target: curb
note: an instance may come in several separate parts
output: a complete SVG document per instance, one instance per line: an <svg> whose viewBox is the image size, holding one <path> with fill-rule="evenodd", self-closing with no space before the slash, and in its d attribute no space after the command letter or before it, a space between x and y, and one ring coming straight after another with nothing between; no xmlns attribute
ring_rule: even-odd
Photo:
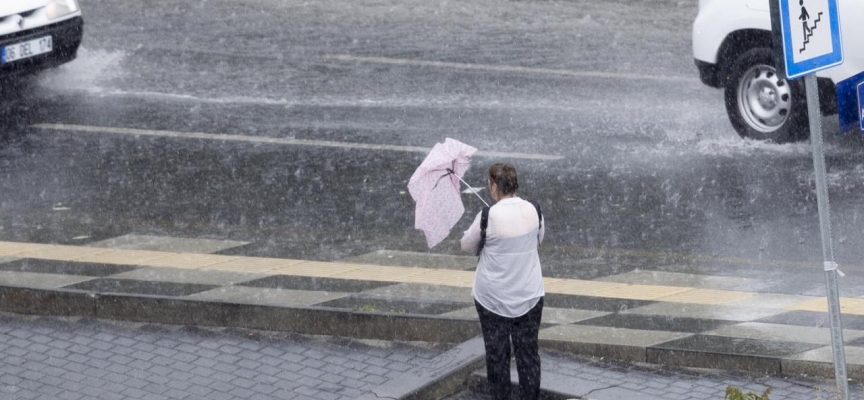
<svg viewBox="0 0 864 400"><path fill-rule="evenodd" d="M482 337L476 337L459 345L430 361L428 365L413 368L401 376L388 382L373 390L371 394L363 395L357 400L376 400L380 399L399 400L437 400L453 393L464 387L465 383L473 371L485 364L485 349Z"/></svg>
<svg viewBox="0 0 864 400"><path fill-rule="evenodd" d="M478 321L451 319L425 315L376 313L327 308L269 306L210 301L189 300L163 296L115 294L102 294L77 290L50 290L0 286L0 311L38 315L75 316L175 325L192 325L230 327L290 332L302 334L341 336L359 339L453 343L463 342L480 334L480 327Z"/></svg>
<svg viewBox="0 0 864 400"><path fill-rule="evenodd" d="M37 315L74 316L174 325L190 325L228 327L291 332L301 334L338 336L351 338L396 341L416 341L446 343L464 343L481 334L480 323L475 320L449 318L429 315L370 312L321 307L288 307L195 300L166 296L108 293L66 289L40 289L6 286L0 286L0 311ZM561 341L540 339L540 347L577 355L679 367L688 367L743 371L763 375L791 375L806 374L812 377L833 378L833 367L831 363L728 352L717 352L664 348L663 344L648 347ZM864 380L864 366L851 365L848 370L849 378L859 381ZM453 374L464 382L470 374L459 369L441 377L449 379ZM424 399L423 391L419 391L413 398ZM475 364L469 363L458 368L467 368Z"/></svg>
<svg viewBox="0 0 864 400"><path fill-rule="evenodd" d="M628 399L651 400L665 400L657 397L637 392L615 385L611 385L557 374L553 372L542 371L540 400L617 400ZM473 391L488 392L487 376L485 371L475 371L469 378L468 385ZM518 392L518 382L517 373L514 368L511 372L511 383L513 387L514 393Z"/></svg>

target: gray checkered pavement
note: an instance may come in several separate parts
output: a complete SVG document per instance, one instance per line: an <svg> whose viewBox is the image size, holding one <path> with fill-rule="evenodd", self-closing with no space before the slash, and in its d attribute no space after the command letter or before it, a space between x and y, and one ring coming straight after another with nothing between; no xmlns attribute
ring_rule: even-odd
<svg viewBox="0 0 864 400"><path fill-rule="evenodd" d="M242 330L213 329L111 322L98 320L53 318L36 318L3 314L0 322L0 399L78 400L83 399L117 400L134 399L150 400L309 399L324 400L353 399L446 351L440 346L361 341Z"/></svg>

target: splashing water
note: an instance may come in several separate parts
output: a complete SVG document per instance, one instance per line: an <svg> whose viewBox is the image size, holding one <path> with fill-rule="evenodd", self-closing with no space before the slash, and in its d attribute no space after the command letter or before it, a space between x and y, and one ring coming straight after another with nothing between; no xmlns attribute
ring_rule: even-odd
<svg viewBox="0 0 864 400"><path fill-rule="evenodd" d="M40 76L38 82L39 86L43 88L58 91L84 91L94 93L102 92L107 82L122 75L121 64L126 54L121 51L92 50L82 47L78 51L77 59L56 69L43 72Z"/></svg>

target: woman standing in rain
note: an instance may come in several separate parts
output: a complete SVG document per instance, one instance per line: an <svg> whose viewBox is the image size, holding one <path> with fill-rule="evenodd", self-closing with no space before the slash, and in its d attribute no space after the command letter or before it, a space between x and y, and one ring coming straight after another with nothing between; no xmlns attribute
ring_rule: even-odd
<svg viewBox="0 0 864 400"><path fill-rule="evenodd" d="M540 394L540 360L538 344L538 333L542 314L544 291L538 249L544 235L544 222L539 207L517 196L518 183L516 170L511 164L497 163L489 168L487 181L491 197L497 203L478 214L469 229L464 233L461 243L463 251L478 252L480 256L472 292L482 328L485 345L488 380L494 400L510 400L510 373L511 343L514 348L522 400L537 400ZM485 213L488 221L483 223Z"/></svg>

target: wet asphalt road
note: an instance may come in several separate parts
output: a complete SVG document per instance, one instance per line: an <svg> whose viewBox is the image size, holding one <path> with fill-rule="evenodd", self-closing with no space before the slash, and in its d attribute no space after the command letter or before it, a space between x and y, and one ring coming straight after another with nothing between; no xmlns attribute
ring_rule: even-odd
<svg viewBox="0 0 864 400"><path fill-rule="evenodd" d="M45 123L388 145L429 147L451 136L484 150L562 156L556 161L505 158L520 170L524 197L539 200L549 221L544 263L552 276L598 277L641 266L681 265L681 271L703 273L748 272L757 264L766 275L784 276L789 262L822 262L809 144L778 145L741 141L726 120L721 93L699 83L690 50L690 29L697 1L505 1L437 2L381 0L355 1L130 1L82 0L87 25L84 44L76 63L38 76L22 94L5 94L0 107L0 240L82 244L129 233L251 241L237 253L334 261L380 249L427 251L422 234L413 229L413 202L405 192L407 182L424 155L400 150L310 147L268 143L143 136L37 129L33 124ZM838 262L850 271L864 270L864 221L858 221L864 194L864 148L856 138L829 136L827 150ZM613 269L574 267L574 260L595 256L599 248L609 255L629 254L632 263ZM467 213L448 240L431 251L455 255L459 237L481 205L465 195ZM482 186L484 168L500 158L476 157L466 180ZM825 118L826 130L836 129L836 120Z"/></svg>

